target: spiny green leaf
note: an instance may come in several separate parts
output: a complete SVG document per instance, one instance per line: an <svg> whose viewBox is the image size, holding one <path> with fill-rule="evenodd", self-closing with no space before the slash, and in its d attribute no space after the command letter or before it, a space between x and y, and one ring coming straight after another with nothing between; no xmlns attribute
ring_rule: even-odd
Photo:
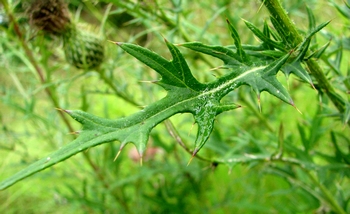
<svg viewBox="0 0 350 214"><path fill-rule="evenodd" d="M288 75L289 76L291 72L292 73L303 80L307 82L314 88L313 83L311 78L307 72L302 66L300 62L296 61L295 61L292 63L285 64L285 66L283 66L282 70L286 75L288 79Z"/></svg>
<svg viewBox="0 0 350 214"><path fill-rule="evenodd" d="M158 124L163 121L178 113L190 113L194 116L195 120L198 125L198 131L193 155L195 155L203 146L208 139L213 129L215 116L225 111L228 111L240 107L232 104L226 105L220 103L221 98L241 85L246 84L250 86L259 93L262 91L267 91L284 101L292 105L293 103L287 92L277 80L275 76L278 71L289 57L289 53L269 65L263 65L259 64L246 66L240 66L232 70L232 72L207 84L203 84L194 79L186 63L181 54L175 46L169 43L167 45L173 57L173 61L169 61L146 49L136 45L119 43L119 46L139 60L161 74L162 78L161 83L169 92L166 97L156 102L151 104L142 110L132 115L122 118L114 120L101 118L82 111L64 111L83 125L82 130L77 139L59 149L48 156L36 162L9 178L0 183L0 189L4 189L29 176L53 165L89 148L105 143L116 141L121 142L121 149L128 143L133 143L136 147L141 156L145 150L149 136L150 131ZM222 58L227 53L215 55Z"/></svg>
<svg viewBox="0 0 350 214"><path fill-rule="evenodd" d="M58 150L47 156L30 165L26 168L0 183L0 190L4 189L25 178L37 172L47 168L72 156L92 146L96 146L105 142L109 142L113 140L113 134L102 134L98 131L90 130L88 131L84 131L84 134L80 137L72 142L64 146Z"/></svg>
<svg viewBox="0 0 350 214"><path fill-rule="evenodd" d="M288 104L295 105L286 89L278 81L276 77L277 72L278 72L289 57L290 55L288 54L272 63L268 66L258 71L257 70L255 75L261 75L261 80L257 83L255 79L255 84L253 84L250 79L247 82L258 94L263 91L266 91L280 99Z"/></svg>
<svg viewBox="0 0 350 214"><path fill-rule="evenodd" d="M287 54L269 65L256 65L253 67L246 67L241 69L245 70L238 76L240 77L238 83L247 85L251 86L253 90L257 93L259 98L262 91L266 91L287 103L294 106L292 99L287 91L277 79L276 76L277 73L286 62L290 55L291 54Z"/></svg>
<svg viewBox="0 0 350 214"><path fill-rule="evenodd" d="M218 100L219 100L218 97L214 97L207 100L206 100L204 105L196 109L196 111L194 114L195 121L198 125L198 128L197 135L195 143L195 147L193 151L193 156L195 156L200 149L201 149L208 139L213 129L214 125L215 117L219 114L223 112L232 110L241 107L238 105L232 104L224 105L220 104Z"/></svg>

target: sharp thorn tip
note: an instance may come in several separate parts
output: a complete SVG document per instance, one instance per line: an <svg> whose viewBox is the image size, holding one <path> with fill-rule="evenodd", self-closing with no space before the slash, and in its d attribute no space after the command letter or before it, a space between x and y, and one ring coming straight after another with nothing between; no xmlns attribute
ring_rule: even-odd
<svg viewBox="0 0 350 214"><path fill-rule="evenodd" d="M187 162L187 166L189 166L193 159L195 155L196 154L193 154L190 159L188 163Z"/></svg>
<svg viewBox="0 0 350 214"><path fill-rule="evenodd" d="M121 149L120 149L113 160L113 162L115 162L119 156L121 152Z"/></svg>
<svg viewBox="0 0 350 214"><path fill-rule="evenodd" d="M81 133L80 131L72 131L74 132L70 132L67 134L76 135L77 135Z"/></svg>
<svg viewBox="0 0 350 214"><path fill-rule="evenodd" d="M61 108L60 108L55 107L56 110L64 112L65 112L69 111Z"/></svg>
<svg viewBox="0 0 350 214"><path fill-rule="evenodd" d="M296 107L294 103L291 103L292 106L301 114L303 113Z"/></svg>
<svg viewBox="0 0 350 214"><path fill-rule="evenodd" d="M315 84L311 83L312 88L317 91L317 90L314 85Z"/></svg>

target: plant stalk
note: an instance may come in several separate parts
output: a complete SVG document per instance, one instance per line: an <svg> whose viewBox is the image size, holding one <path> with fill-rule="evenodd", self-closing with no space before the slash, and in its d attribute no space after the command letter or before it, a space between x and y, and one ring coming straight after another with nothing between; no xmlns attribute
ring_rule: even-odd
<svg viewBox="0 0 350 214"><path fill-rule="evenodd" d="M346 214L346 213L342 208L337 202L332 194L324 185L319 182L315 175L310 172L305 170L308 175L312 181L318 187L329 204L333 209L337 213L342 214Z"/></svg>
<svg viewBox="0 0 350 214"><path fill-rule="evenodd" d="M272 17L274 17L281 26L284 26L289 45L293 47L297 47L303 40L302 35L298 31L295 25L289 17L284 9L281 4L280 0L262 0L262 2L268 10ZM345 103L341 96L337 94L335 90L326 77L322 69L316 61L312 59L306 61L307 67L312 76L316 79L320 87L327 95L333 103L340 113L343 113L345 109ZM348 124L350 127L350 122Z"/></svg>

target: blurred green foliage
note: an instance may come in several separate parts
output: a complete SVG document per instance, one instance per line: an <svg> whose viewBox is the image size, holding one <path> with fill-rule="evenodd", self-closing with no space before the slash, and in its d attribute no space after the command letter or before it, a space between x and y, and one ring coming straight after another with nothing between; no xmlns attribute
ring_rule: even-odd
<svg viewBox="0 0 350 214"><path fill-rule="evenodd" d="M343 1L282 1L289 15L304 36L311 27L329 20L333 21L315 37L311 44L320 64L334 88L347 101L345 114L340 115L327 96L292 76L286 81L284 75L278 74L279 81L284 82L301 114L294 109L271 96L263 93L260 100L262 109L259 113L259 104L255 95L247 86L228 94L225 100L243 105L242 109L220 115L215 122L215 128L208 142L195 159L186 167L191 155L179 145L179 140L189 149L195 140L196 127L192 117L186 114L171 117L173 127L166 123L155 128L151 133L149 158L141 167L132 146L128 146L114 163L113 159L120 148L117 142L93 148L30 178L0 193L0 213L7 213L319 213L350 212L350 149L349 112L350 70L349 66L350 32L349 9ZM170 58L162 37L174 43L198 41L211 45L233 45L226 22L227 17L236 28L244 44L258 44L257 40L247 28L241 18L245 19L262 29L265 21L269 19L268 11L257 1L187 1L183 0L133 1L68 1L72 16L79 23L102 37L106 42L106 58L99 72L95 70L79 70L67 63L64 56L61 39L46 35L29 25L25 10L27 2L14 0L9 2L25 41L36 61L44 72L45 82L41 81L19 38L1 6L0 73L0 118L1 122L0 141L0 181L54 150L71 141L74 137L52 103L57 102L62 109L79 109L107 118L119 118L138 111L140 106L145 106L162 98L165 94L161 87L139 81L157 80L159 76L153 71L129 56L107 40L136 43ZM224 74L226 70L211 70L221 65L220 61L181 48L197 79L206 82ZM68 121L75 131L80 129L80 125L72 120ZM281 148L286 161L270 158L280 154ZM231 160L231 164L219 164L211 160ZM316 52L326 46L322 53ZM46 93L51 90L52 98Z"/></svg>

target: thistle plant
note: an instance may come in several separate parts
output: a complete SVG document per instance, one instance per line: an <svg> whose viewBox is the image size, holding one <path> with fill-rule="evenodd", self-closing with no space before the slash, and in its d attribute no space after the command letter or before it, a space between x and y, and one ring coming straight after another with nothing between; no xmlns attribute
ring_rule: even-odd
<svg viewBox="0 0 350 214"><path fill-rule="evenodd" d="M5 189L26 178L42 170L46 169L79 153L96 146L116 141L120 142L119 150L115 155L115 161L128 143L135 145L140 156L141 163L149 141L151 131L158 125L175 115L184 113L191 114L198 127L196 137L190 150L189 163L200 154L201 149L205 147L213 132L216 120L219 114L224 113L233 115L238 114L235 110L242 108L241 104L224 101L228 94L239 89L243 86L249 86L256 95L259 105L261 92L265 92L282 101L298 111L297 105L292 98L293 91L279 81L277 75L281 73L288 78L292 74L301 82L305 83L317 93L329 99L338 111L334 115L341 121L345 128L349 125L350 111L349 103L330 82L317 60L322 60L328 45L320 47L314 43L315 36L328 26L329 21L316 25L312 12L308 9L308 16L310 24L309 30L306 34L301 34L277 0L262 1L270 13L270 21L265 21L262 30L249 21L243 20L244 24L259 41L259 44L243 44L239 30L235 28L231 21L227 19L227 30L231 37L232 44L227 46L221 45L206 44L199 42L186 42L179 44L175 44L164 39L166 46L171 56L170 60L161 56L157 52L135 44L122 42L113 42L109 45L114 45L157 73L161 78L148 81L163 88L167 93L165 97L148 105L136 113L117 119L110 119L99 117L85 111L60 109L60 114L66 114L81 124L82 128L73 133L79 135L75 140L37 161L0 183L0 189ZM309 153L316 134L312 135L318 127L312 128L309 140L303 131L299 129L304 150L298 148L293 145L285 145L289 142L284 137L282 124L278 134L278 147L275 153L222 158L214 158L209 160L213 165L224 164L231 166L236 163L252 163L258 162L270 164L271 171L285 178L293 184L297 184L323 203L330 210L339 213L346 213L347 206L346 198L341 202L335 199L326 187L315 174L323 172L329 166L321 166L314 163ZM92 37L82 35L74 29L65 34L64 38L65 42L64 50L69 62L80 68L91 68L97 66L102 62L102 58L89 57L89 52L102 56L103 52L100 45L88 42ZM205 83L198 80L195 75L181 50L186 49L194 53L198 53L220 60L223 64L217 68L225 71L225 75L219 76L215 80ZM348 153L344 152L337 141L340 137L332 131L331 137L337 157L331 158L322 154L318 154L331 162L337 163L335 167L348 178L349 159ZM298 182L298 175L303 174L315 186L315 190L302 182ZM293 157L284 156L285 150L292 151ZM347 86L349 80L344 77L344 85ZM314 118L316 126L321 122ZM278 164L287 164L285 168ZM163 19L168 21L161 12ZM79 50L82 45L85 50ZM86 42L91 46L84 46Z"/></svg>
<svg viewBox="0 0 350 214"><path fill-rule="evenodd" d="M31 2L30 6L28 10L31 24L35 26L40 30L42 30L47 33L62 37L64 45L64 52L68 62L78 68L83 69L92 69L97 67L102 63L104 56L104 51L103 42L97 36L83 28L79 27L71 20L71 16L68 9L68 5L62 0L36 0Z"/></svg>
<svg viewBox="0 0 350 214"><path fill-rule="evenodd" d="M214 126L215 117L222 112L233 110L241 106L231 103L221 103L220 101L225 95L243 85L249 85L256 93L259 98L261 92L266 91L281 100L295 107L294 103L287 90L276 78L277 71L281 70L288 74L293 73L300 78L312 84L311 79L305 69L301 66L313 35L324 27L327 23L321 25L316 28L294 49L289 50L281 45L282 41L275 41L269 37L271 29L267 28L264 33L246 20L246 25L263 41L261 45L247 49L242 45L236 29L228 22L229 27L235 46L231 47L205 45L200 43L186 43L179 45L212 56L224 61L222 68L229 69L231 72L215 81L205 84L196 80L192 74L183 56L177 47L165 40L165 42L172 56L170 61L145 48L132 44L115 42L120 48L151 68L161 75L161 80L152 82L163 87L168 92L166 97L146 107L136 114L116 120L104 119L79 110L62 110L84 126L81 131L77 131L79 137L74 141L48 156L40 160L2 183L1 188L7 187L32 174L55 164L91 147L114 141L121 141L120 152L127 143L134 143L141 157L145 151L150 132L156 125L178 113L191 113L198 125L198 131L196 140L194 144L192 156L195 156L208 140Z"/></svg>

